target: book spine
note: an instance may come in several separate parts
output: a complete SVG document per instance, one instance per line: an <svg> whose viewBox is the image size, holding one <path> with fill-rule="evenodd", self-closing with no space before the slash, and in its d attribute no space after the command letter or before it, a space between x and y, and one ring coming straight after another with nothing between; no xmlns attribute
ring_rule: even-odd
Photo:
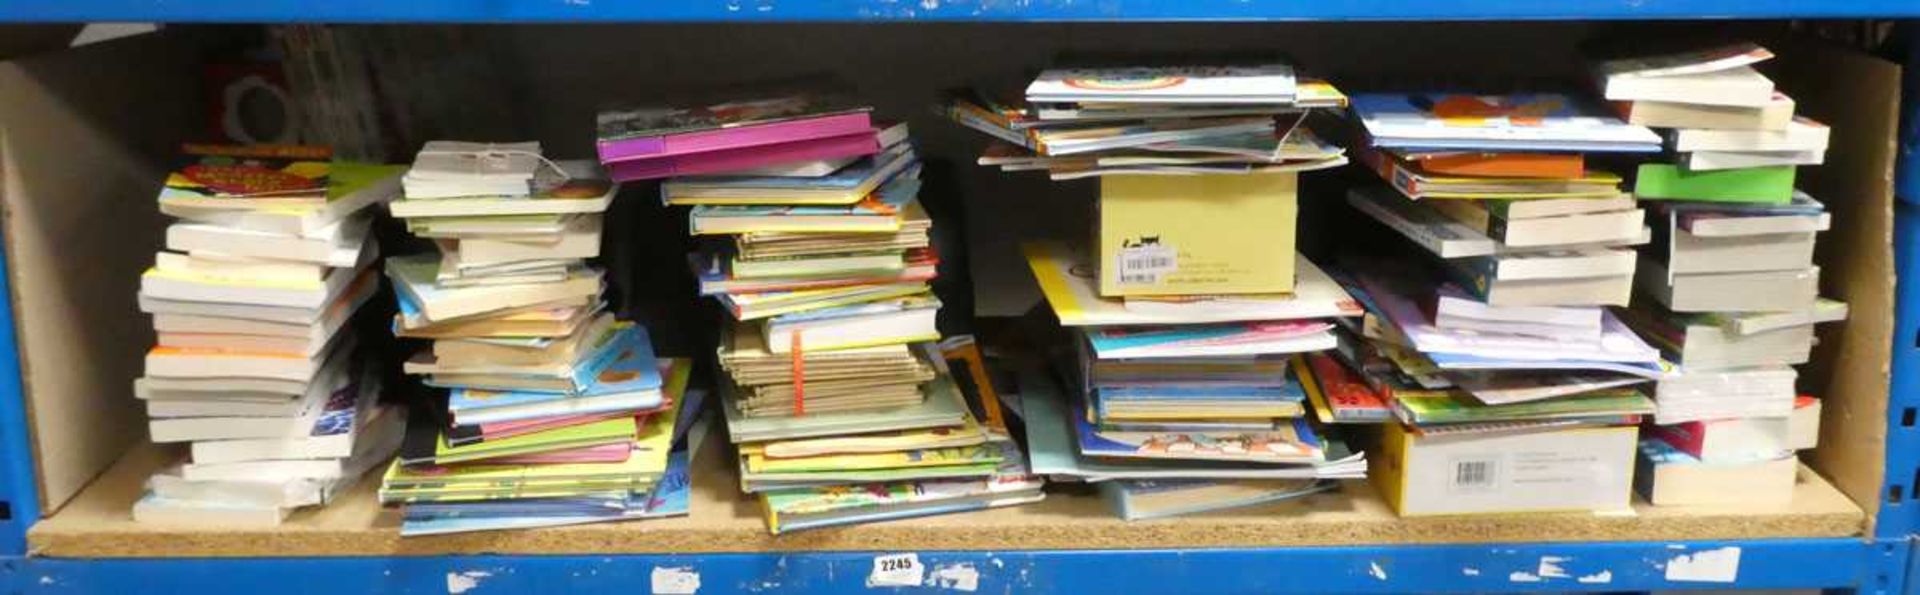
<svg viewBox="0 0 1920 595"><path fill-rule="evenodd" d="M1704 450L1706 434L1706 428L1704 422L1694 421L1679 424L1659 425L1648 426L1647 430L1651 437L1659 440L1680 451L1697 458L1701 457Z"/></svg>

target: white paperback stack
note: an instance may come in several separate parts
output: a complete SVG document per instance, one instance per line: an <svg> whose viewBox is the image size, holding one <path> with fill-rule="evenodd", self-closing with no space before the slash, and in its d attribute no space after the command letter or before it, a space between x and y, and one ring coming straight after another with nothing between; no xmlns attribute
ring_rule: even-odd
<svg viewBox="0 0 1920 595"><path fill-rule="evenodd" d="M1655 237L1639 264L1634 308L1621 312L1629 324L1661 349L1675 370L1655 387L1656 414L1642 444L1636 487L1654 505L1783 504L1791 500L1798 464L1794 453L1817 442L1818 401L1796 394L1794 365L1808 362L1815 341L1813 324L1845 319L1846 304L1818 297L1819 268L1812 263L1816 234L1831 225L1822 203L1794 189L1795 166L1822 163L1829 137L1827 126L1794 115L1794 102L1751 66L1774 56L1769 50L1748 42L1691 52L1610 60L1597 65L1607 98L1621 102L1629 120L1662 129L1679 163L1643 163L1634 189L1649 208Z"/></svg>
<svg viewBox="0 0 1920 595"><path fill-rule="evenodd" d="M158 200L161 210L182 220L168 228L166 249L142 278L139 306L152 316L158 340L133 391L147 406L151 439L158 443L192 443L189 460L156 474L132 514L139 521L275 525L295 508L323 503L396 449L405 423L399 411L377 406L378 385L358 355L349 320L378 289L377 244L368 237L371 205L385 202L398 191L398 168L330 162L325 148L277 146L188 146L186 164L169 176Z"/></svg>

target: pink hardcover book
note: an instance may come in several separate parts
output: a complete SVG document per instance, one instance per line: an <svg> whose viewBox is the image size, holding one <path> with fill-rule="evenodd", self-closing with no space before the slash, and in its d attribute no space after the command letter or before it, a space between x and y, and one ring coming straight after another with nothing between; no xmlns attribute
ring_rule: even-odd
<svg viewBox="0 0 1920 595"><path fill-rule="evenodd" d="M880 147L875 132L869 127L852 134L758 145L693 153L629 159L606 164L609 176L616 181L630 181L679 176L723 173L795 162L863 156L879 152Z"/></svg>
<svg viewBox="0 0 1920 595"><path fill-rule="evenodd" d="M735 101L691 107L640 107L602 111L596 117L597 147L602 163L612 163L631 159L735 149L760 145L845 135L868 130L872 125L868 107L862 106L843 96L817 93L790 93L746 101Z"/></svg>

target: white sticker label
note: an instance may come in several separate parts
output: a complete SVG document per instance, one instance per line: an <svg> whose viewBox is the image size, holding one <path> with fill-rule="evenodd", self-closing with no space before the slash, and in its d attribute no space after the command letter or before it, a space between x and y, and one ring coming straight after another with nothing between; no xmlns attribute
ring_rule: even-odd
<svg viewBox="0 0 1920 595"><path fill-rule="evenodd" d="M1179 269L1177 251L1170 246L1157 243L1139 244L1122 248L1117 257L1117 266L1120 284L1157 284L1164 274L1175 272Z"/></svg>
<svg viewBox="0 0 1920 595"><path fill-rule="evenodd" d="M904 587L921 586L925 573L925 569L914 553L902 553L875 557L872 570L866 582L867 587L885 586Z"/></svg>
<svg viewBox="0 0 1920 595"><path fill-rule="evenodd" d="M700 575L690 567L657 567L652 569L650 578L651 586L651 592L655 595L694 595L700 589Z"/></svg>

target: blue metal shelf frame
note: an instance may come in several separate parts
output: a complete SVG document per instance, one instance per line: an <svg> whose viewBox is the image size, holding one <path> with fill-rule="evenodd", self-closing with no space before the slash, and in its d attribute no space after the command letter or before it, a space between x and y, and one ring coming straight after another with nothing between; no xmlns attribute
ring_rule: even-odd
<svg viewBox="0 0 1920 595"><path fill-rule="evenodd" d="M1171 0L413 0L14 0L0 3L0 22L87 22L91 21L190 22L428 22L451 23L620 22L980 21L1263 21L1286 20L1537 20L1742 18L1755 19L1808 18L1895 18L1920 16L1920 3L1907 0Z"/></svg>
<svg viewBox="0 0 1920 595"><path fill-rule="evenodd" d="M1091 590L1118 595L1202 591L1212 594L1471 592L1531 591L1580 592L1718 588L1767 589L1845 588L1859 593L1900 594L1910 552L1906 541L1873 544L1857 539L1798 539L1686 543L1597 543L1121 551L923 552L916 554L925 572L919 587L881 588L903 592L1078 593ZM844 593L866 590L877 552L583 556L467 556L384 558L121 560L30 559L17 572L13 593L177 592L212 584L227 592L315 593L368 592L472 594L538 592L561 586L573 593L635 593L653 586L658 576L698 577L699 593Z"/></svg>

